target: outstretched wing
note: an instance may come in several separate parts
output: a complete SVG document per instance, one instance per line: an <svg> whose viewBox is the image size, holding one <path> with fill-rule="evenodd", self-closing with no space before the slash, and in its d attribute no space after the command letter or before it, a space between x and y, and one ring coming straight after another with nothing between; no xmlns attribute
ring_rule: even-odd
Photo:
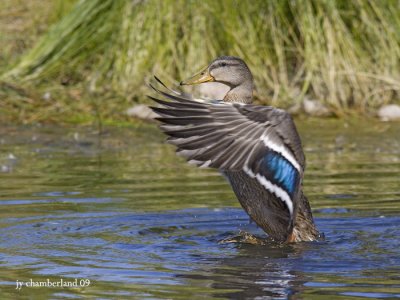
<svg viewBox="0 0 400 300"><path fill-rule="evenodd" d="M292 217L297 205L296 200L303 176L305 161L300 139L292 119L289 114L282 110L271 107L216 101L208 102L189 99L172 90L163 91L152 86L154 90L170 101L149 97L161 105L161 107L151 107L159 116L158 120L162 123L161 128L169 137L168 142L177 146L177 153L185 158L190 162L202 167L210 167L219 169L224 172L229 171L245 171L248 176L255 178L266 189L284 202Z"/></svg>

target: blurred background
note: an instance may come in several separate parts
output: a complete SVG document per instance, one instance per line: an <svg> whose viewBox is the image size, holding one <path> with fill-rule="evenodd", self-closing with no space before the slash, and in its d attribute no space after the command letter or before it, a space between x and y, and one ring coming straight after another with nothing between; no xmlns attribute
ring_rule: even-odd
<svg viewBox="0 0 400 300"><path fill-rule="evenodd" d="M279 0L247 1L185 0L0 0L0 299L90 299L400 299L400 122L380 122L400 118L400 1L352 0ZM131 117L150 103L146 95L151 93L148 84L154 74L171 86L193 74L219 55L233 55L242 57L252 70L256 83L256 103L281 107L297 115L295 120L307 159L304 190L310 202L318 229L326 235L326 241L285 245L272 243L264 246L247 245L243 243L219 244L221 240L235 235L241 230L263 236L262 230L249 220L226 181L216 170L195 168L177 156L155 123L139 121ZM42 287L16 289L16 282L90 280L90 285L82 288ZM211 91L200 87L192 91L199 95Z"/></svg>
<svg viewBox="0 0 400 300"><path fill-rule="evenodd" d="M256 83L256 98L259 103L283 107L293 113L305 113L318 116L340 116L353 115L374 116L389 103L392 111L398 109L400 84L400 2L364 0L355 1L331 0L305 1L274 0L264 1L207 0L201 1L179 0L174 1L90 0L2 0L0 4L0 117L6 120L16 120L24 122L48 121L88 123L99 114L110 122L127 120L126 110L136 103L146 103L147 83L154 73L171 84L193 74L219 55L233 55L242 57L252 69Z"/></svg>

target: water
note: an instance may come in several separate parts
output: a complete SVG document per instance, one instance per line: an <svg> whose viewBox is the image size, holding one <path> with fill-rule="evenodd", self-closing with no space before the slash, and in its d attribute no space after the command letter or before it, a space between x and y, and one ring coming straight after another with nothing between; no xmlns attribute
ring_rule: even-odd
<svg viewBox="0 0 400 300"><path fill-rule="evenodd" d="M236 234L241 230L262 234L247 218L224 179L216 171L196 169L175 156L173 147L162 143L164 138L155 126L143 124L130 128L105 128L100 136L95 128L29 127L3 126L0 131L0 299L31 298L33 294L39 298L118 298L181 299L214 297L220 299L323 299L400 298L400 123L351 122L320 120L297 120L307 158L305 189L312 205L318 227L326 236L325 242L259 246L240 244L218 244L220 240ZM62 279L66 282L76 282L79 287L29 287L25 283L58 282ZM24 284L17 289L17 281Z"/></svg>

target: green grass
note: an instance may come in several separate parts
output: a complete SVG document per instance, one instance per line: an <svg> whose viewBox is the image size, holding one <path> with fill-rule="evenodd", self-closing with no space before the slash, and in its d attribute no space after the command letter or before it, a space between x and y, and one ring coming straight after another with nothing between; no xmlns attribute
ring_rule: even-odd
<svg viewBox="0 0 400 300"><path fill-rule="evenodd" d="M219 55L235 55L244 58L253 72L256 82L258 100L262 103L285 107L301 103L306 98L319 100L338 116L353 113L369 115L382 105L393 102L399 102L400 78L400 9L398 1L357 0L353 1L335 0L297 1L284 0L256 1L220 1L206 0L202 1L180 0L173 1L88 0L77 2L75 7L49 29L30 51L21 56L20 60L0 77L5 82L41 93L49 89L57 90L58 100L44 105L50 118L56 111L55 107L61 108L67 116L77 109L90 114L95 106L109 118L123 118L122 112L132 101L143 102L148 91L146 83L154 73L165 79L179 80L190 75ZM77 99L80 103L70 109L69 89L78 89L82 96ZM4 108L13 111L15 104L13 99L3 104ZM40 99L33 98L29 111L35 106L40 108Z"/></svg>

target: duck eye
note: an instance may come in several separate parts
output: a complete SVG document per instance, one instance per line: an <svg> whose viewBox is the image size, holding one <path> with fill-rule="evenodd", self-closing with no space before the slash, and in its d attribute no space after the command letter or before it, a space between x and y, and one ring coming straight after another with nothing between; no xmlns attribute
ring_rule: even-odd
<svg viewBox="0 0 400 300"><path fill-rule="evenodd" d="M228 65L224 62L221 62L220 65L222 67L224 67Z"/></svg>

